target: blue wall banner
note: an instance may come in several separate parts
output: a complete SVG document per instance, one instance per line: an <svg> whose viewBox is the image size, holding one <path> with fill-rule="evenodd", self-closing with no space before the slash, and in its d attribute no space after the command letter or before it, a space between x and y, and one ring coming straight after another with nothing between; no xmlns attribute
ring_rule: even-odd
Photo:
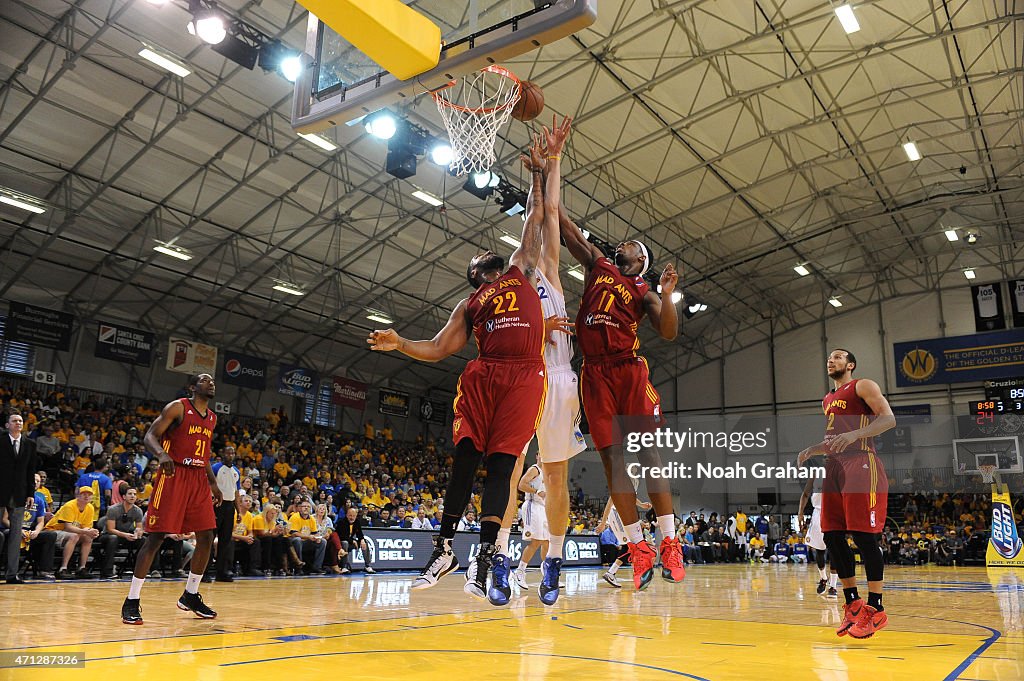
<svg viewBox="0 0 1024 681"><path fill-rule="evenodd" d="M1007 331L913 341L894 344L894 357L898 387L979 381L1020 376L1024 371L1024 328Z"/></svg>
<svg viewBox="0 0 1024 681"><path fill-rule="evenodd" d="M315 394L318 383L317 374L310 369L298 366L281 364L279 368L278 381L278 393L298 397L310 397Z"/></svg>
<svg viewBox="0 0 1024 681"><path fill-rule="evenodd" d="M266 389L266 380L268 372L268 364L266 360L230 351L225 351L221 367L221 378L224 383L260 390Z"/></svg>
<svg viewBox="0 0 1024 681"><path fill-rule="evenodd" d="M133 328L117 323L99 321L97 339L94 353L96 357L144 366L150 366L155 345L155 335L151 332Z"/></svg>

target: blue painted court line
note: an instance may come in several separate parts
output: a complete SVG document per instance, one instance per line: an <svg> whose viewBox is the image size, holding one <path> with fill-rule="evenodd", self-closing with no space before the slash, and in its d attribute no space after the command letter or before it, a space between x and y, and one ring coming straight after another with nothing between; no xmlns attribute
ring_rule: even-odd
<svg viewBox="0 0 1024 681"><path fill-rule="evenodd" d="M686 677L698 681L710 681L702 677L676 670L638 663L583 656L507 651L468 650L422 649L408 649L402 650L346 651L292 656L221 664L222 667L246 665L286 660L345 655L370 655L393 654L424 653L453 654L476 654L539 657L598 662L658 671L673 675Z"/></svg>
<svg viewBox="0 0 1024 681"><path fill-rule="evenodd" d="M312 640L321 640L323 637L308 635L301 635L294 635L271 637L274 640L284 643Z"/></svg>

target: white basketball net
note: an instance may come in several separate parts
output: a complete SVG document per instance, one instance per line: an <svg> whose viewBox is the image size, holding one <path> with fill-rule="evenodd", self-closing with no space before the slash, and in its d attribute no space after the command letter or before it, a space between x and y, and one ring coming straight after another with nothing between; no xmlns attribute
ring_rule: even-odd
<svg viewBox="0 0 1024 681"><path fill-rule="evenodd" d="M994 474L997 466L991 465L981 465L977 467L983 478L983 483L994 483Z"/></svg>
<svg viewBox="0 0 1024 681"><path fill-rule="evenodd" d="M493 65L469 75L431 94L437 105L448 132L453 154L450 170L460 175L488 170L495 161L494 147L497 133L507 122L514 107L520 98L521 86L517 77L506 69Z"/></svg>

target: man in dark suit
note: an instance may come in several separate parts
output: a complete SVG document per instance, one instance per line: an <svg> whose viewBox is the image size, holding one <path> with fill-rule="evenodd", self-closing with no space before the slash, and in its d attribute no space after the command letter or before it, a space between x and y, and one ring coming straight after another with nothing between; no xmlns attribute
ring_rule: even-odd
<svg viewBox="0 0 1024 681"><path fill-rule="evenodd" d="M34 493L34 475L37 467L35 445L23 432L23 417L17 413L10 413L6 423L6 434L0 435L0 504L7 509L10 525L10 533L7 546L7 565L6 580L7 584L20 584L24 582L18 576L18 568L22 527L26 502Z"/></svg>

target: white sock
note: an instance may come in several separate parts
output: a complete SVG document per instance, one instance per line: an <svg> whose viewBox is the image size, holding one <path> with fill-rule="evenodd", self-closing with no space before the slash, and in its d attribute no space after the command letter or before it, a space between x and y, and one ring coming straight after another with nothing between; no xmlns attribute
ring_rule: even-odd
<svg viewBox="0 0 1024 681"><path fill-rule="evenodd" d="M195 594L198 593L199 586L203 575L190 572L187 579L185 589L187 593Z"/></svg>
<svg viewBox="0 0 1024 681"><path fill-rule="evenodd" d="M143 585L147 578L138 578L133 576L128 596L128 599L136 600L140 598Z"/></svg>
<svg viewBox="0 0 1024 681"><path fill-rule="evenodd" d="M827 574L826 568L818 568L821 580L828 580L828 572Z"/></svg>
<svg viewBox="0 0 1024 681"><path fill-rule="evenodd" d="M527 572L528 566L527 562L521 559L517 567L517 570L523 573Z"/></svg>
<svg viewBox="0 0 1024 681"><path fill-rule="evenodd" d="M675 538L675 531L674 514L669 514L667 515L661 515L657 516L657 524L661 534L662 540Z"/></svg>
<svg viewBox="0 0 1024 681"><path fill-rule="evenodd" d="M638 544L644 541L644 537L640 522L639 520L635 522L625 526L628 542L631 543Z"/></svg>
<svg viewBox="0 0 1024 681"><path fill-rule="evenodd" d="M614 576L622 564L620 560L615 560L609 568L607 572Z"/></svg>
<svg viewBox="0 0 1024 681"><path fill-rule="evenodd" d="M549 541L549 545L547 549L546 558L562 558L563 547L565 538L565 535L555 535L551 534Z"/></svg>
<svg viewBox="0 0 1024 681"><path fill-rule="evenodd" d="M829 586L833 588L837 587L838 577L837 573L833 572L829 574Z"/></svg>
<svg viewBox="0 0 1024 681"><path fill-rule="evenodd" d="M501 555L508 555L508 548L511 529L501 528L498 532L496 543L497 553Z"/></svg>

